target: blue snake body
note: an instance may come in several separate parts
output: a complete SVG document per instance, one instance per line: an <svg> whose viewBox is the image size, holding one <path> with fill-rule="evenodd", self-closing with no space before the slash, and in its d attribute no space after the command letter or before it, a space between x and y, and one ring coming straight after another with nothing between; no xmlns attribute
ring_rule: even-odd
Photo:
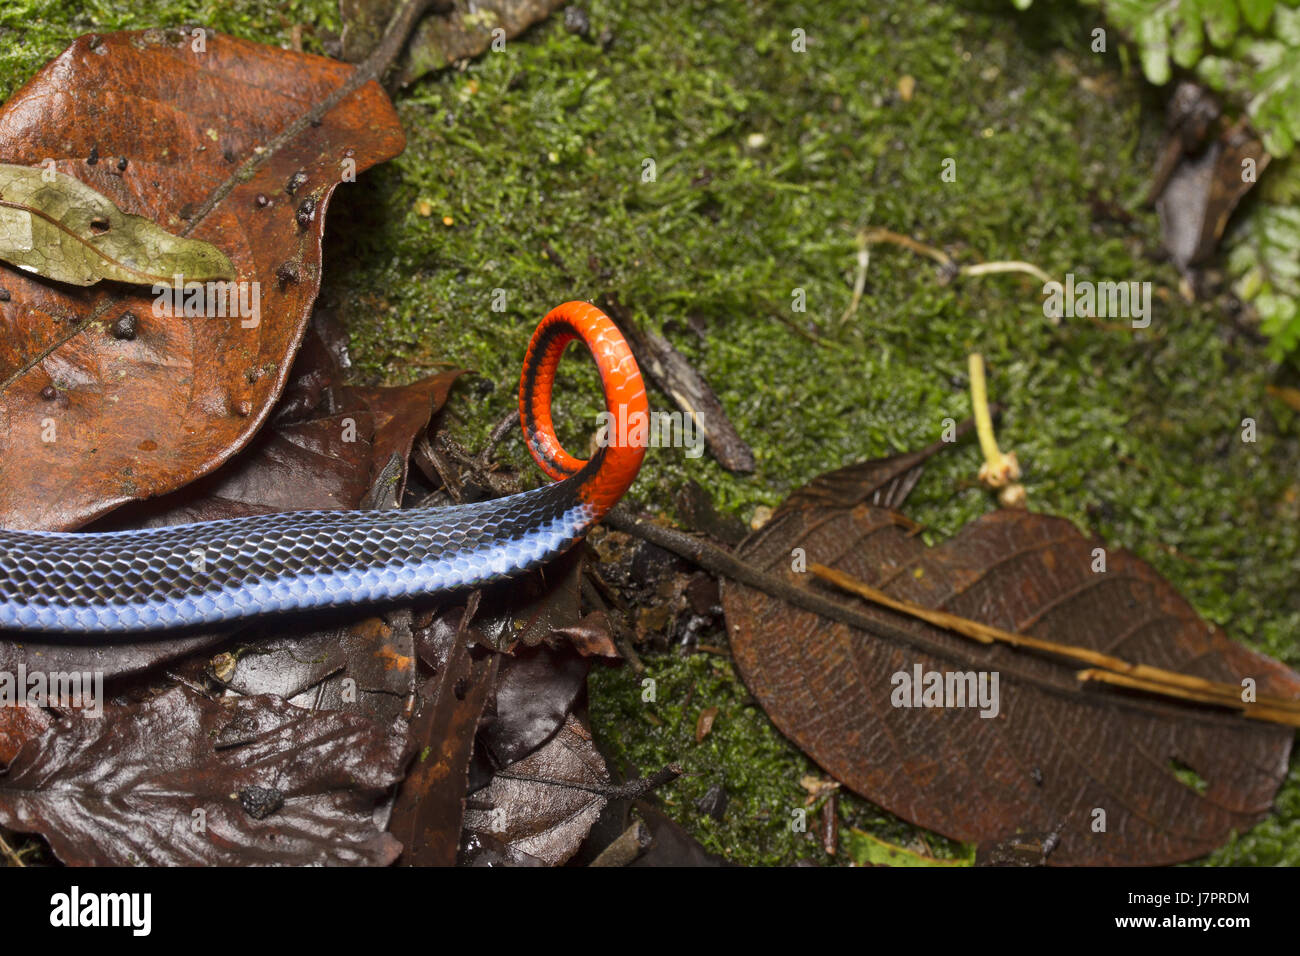
<svg viewBox="0 0 1300 956"><path fill-rule="evenodd" d="M610 319L595 306L575 300L550 311L537 327L525 356L520 387L520 420L530 453L554 483L505 498L447 508L382 511L302 511L135 530L81 533L0 530L0 638L8 632L106 635L212 627L263 615L399 601L510 578L555 558L578 542L633 483L645 453L644 439L608 438L586 462L567 455L554 432L549 406L555 372L567 342L579 339L588 347L601 374L608 411L648 418L648 404L641 376L628 345Z"/></svg>
<svg viewBox="0 0 1300 956"><path fill-rule="evenodd" d="M126 531L75 533L0 530L0 630L94 634L136 633L218 625L258 615L387 602L498 581L542 564L571 547L597 519L593 509L574 494L584 477L580 475L507 498L447 508L398 511L307 511Z"/></svg>

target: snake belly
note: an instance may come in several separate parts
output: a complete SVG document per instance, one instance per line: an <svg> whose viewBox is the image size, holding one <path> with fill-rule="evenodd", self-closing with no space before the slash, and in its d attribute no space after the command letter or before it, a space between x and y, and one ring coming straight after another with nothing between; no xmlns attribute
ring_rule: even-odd
<svg viewBox="0 0 1300 956"><path fill-rule="evenodd" d="M551 388L559 358L569 341L582 338L595 357L611 414L647 413L645 391L631 351L607 315L587 303L571 302L552 310L537 328L525 359L520 392L521 419L529 449L543 470L560 481L501 499L452 507L387 511L320 511L292 512L145 529L89 533L0 530L0 631L109 635L206 627L264 615L398 601L503 580L544 564L573 546L624 493L635 477L645 452L645 441L606 441L587 462L570 457L560 446L550 418Z"/></svg>

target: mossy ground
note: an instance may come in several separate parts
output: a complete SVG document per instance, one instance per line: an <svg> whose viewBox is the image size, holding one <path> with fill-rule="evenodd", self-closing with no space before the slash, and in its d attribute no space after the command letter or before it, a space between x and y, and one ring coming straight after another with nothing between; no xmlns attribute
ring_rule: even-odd
<svg viewBox="0 0 1300 956"><path fill-rule="evenodd" d="M1294 586L1300 530L1300 446L1296 416L1264 390L1278 379L1260 344L1237 327L1222 298L1190 306L1177 296L1178 274L1162 259L1155 215L1139 208L1160 137L1161 111L1115 42L1106 56L1088 51L1093 14L1062 3L1015 15L1005 3L674 3L590 3L593 34L612 31L608 53L551 21L460 70L430 76L396 97L410 139L406 154L339 191L330 214L324 299L343 310L363 375L397 382L445 362L479 370L484 384L453 402L457 431L474 444L511 403L517 367L533 323L554 303L615 293L646 324L664 328L709 379L759 461L757 474L739 478L672 448L653 451L633 494L667 509L674 489L692 477L742 519L827 468L933 442L946 418L967 416L966 354L985 354L993 397L1007 405L998 433L1024 464L1031 507L1064 516L1153 563L1207 617L1247 644L1300 667L1300 599ZM671 811L708 846L740 862L784 862L818 853L811 835L790 832L790 809L805 803L799 777L816 769L771 727L724 656L648 655L658 701L641 703L641 677L628 668L597 671L590 684L595 729L621 763L650 770L676 759L696 774L673 786ZM7 94L80 32L198 22L260 41L286 44L294 22L338 30L333 2L165 2L149 13L130 4L11 0L0 13L0 94ZM882 226L944 248L961 260L1028 259L1056 276L1152 282L1157 294L1151 327L1141 332L1082 320L1046 321L1039 282L1008 275L941 283L932 264L898 248L876 247L861 307L840 325L852 286L859 229ZM964 445L935 459L907 506L940 539L993 506L974 482L978 450ZM1213 855L1213 863L1300 863L1300 773L1294 764L1273 818ZM561 386L570 442L580 448L597 408L594 376L575 361ZM842 801L844 821L906 844L917 833L858 799ZM712 783L724 783L731 802L721 825L693 805ZM1093 200L1118 202L1137 216L1129 226L1095 221ZM713 733L696 745L695 718L708 705L721 708ZM1258 422L1258 442L1241 441L1242 419ZM793 29L807 31L807 52L791 51ZM956 159L957 182L941 181L941 163ZM791 311L793 289L805 290L807 313ZM898 93L902 76L916 81L910 101ZM491 310L496 289L505 290L506 311ZM955 849L927 836L935 853Z"/></svg>

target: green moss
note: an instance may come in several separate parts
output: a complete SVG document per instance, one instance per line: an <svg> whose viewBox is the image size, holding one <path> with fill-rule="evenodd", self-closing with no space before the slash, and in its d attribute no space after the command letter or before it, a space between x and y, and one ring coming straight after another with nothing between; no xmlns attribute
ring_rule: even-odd
<svg viewBox="0 0 1300 956"><path fill-rule="evenodd" d="M670 761L681 765L685 774L660 795L669 813L690 829L708 850L734 860L757 865L787 864L798 859L828 860L821 847L820 822L824 794L814 801L801 782L805 777L829 780L804 754L775 732L758 703L747 692L729 658L702 653L683 656L671 653L646 656L642 675L628 667L596 669L589 679L592 719L602 749L610 755L614 767L628 777L652 773ZM951 860L964 857L961 845L934 835L921 836L916 828L849 792L837 795L841 831L857 826L895 844L910 844L928 854ZM722 788L728 798L720 823L698 804L715 785ZM717 708L710 732L696 740L702 711ZM724 635L709 638L725 643Z"/></svg>
<svg viewBox="0 0 1300 956"><path fill-rule="evenodd" d="M133 0L7 0L0 8L0 100L5 99L51 58L82 34L186 25L200 25L261 43L289 47L294 25L302 26L302 47L308 52L323 53L322 40L327 35L337 36L341 29L337 3L330 0L159 0L144 10Z"/></svg>
<svg viewBox="0 0 1300 956"><path fill-rule="evenodd" d="M1294 586L1300 531L1300 449L1296 416L1264 391L1275 375L1262 346L1238 330L1222 299L1189 306L1177 295L1178 275L1162 258L1156 217L1141 207L1163 120L1118 50L1104 57L1087 52L1088 16L1068 6L1019 18L998 3L895 4L867 15L855 3L730 3L685 5L590 3L593 32L613 31L609 53L549 22L470 65L425 79L396 98L410 140L406 154L337 192L331 213L323 297L349 319L360 372L373 380L404 381L447 362L479 370L484 394L463 387L451 404L459 437L475 445L511 403L521 354L537 318L557 302L615 293L646 325L663 328L709 379L760 463L756 475L739 478L672 448L653 451L633 492L648 504L669 509L673 490L693 477L742 519L829 467L934 441L945 418L966 416L966 353L977 348L989 361L992 397L1007 404L998 435L1022 459L1031 506L1064 516L1151 561L1203 615L1249 645L1300 666L1300 598ZM596 731L620 761L648 772L679 758L694 772L667 792L671 811L709 847L741 862L786 862L821 852L788 824L812 764L770 726L724 658L649 654L658 700L642 704L640 678L628 669L600 671L590 681ZM123 2L88 5L17 0L0 13L0 86L8 92L80 31L200 20L254 39L285 44L294 19L337 30L332 3L175 3L145 24ZM1026 259L1057 275L1152 282L1158 294L1151 328L1139 332L1043 316L1040 284L1016 275L941 283L932 263L895 247L874 247L862 306L841 326L856 270L856 234L866 225L886 227L945 248L962 261ZM974 482L978 452L965 446L936 458L907 508L942 538L992 506ZM1213 863L1300 863L1300 782L1293 768L1272 819L1212 856ZM598 407L594 374L575 360L559 384L565 439L581 449ZM840 803L844 821L900 845L917 845L917 831L848 795ZM720 825L694 807L711 783L724 783L732 801ZM1093 220L1090 196L1123 204L1137 216L1129 227ZM715 731L696 745L694 724L702 706L721 708ZM1240 422L1257 420L1258 443L1240 441ZM957 160L957 183L939 178L946 156ZM807 31L807 53L791 51L793 29ZM791 312L793 289L805 290L807 313ZM903 75L916 80L910 102L896 92ZM495 289L505 290L506 312L491 311ZM642 182L644 160L654 159L656 181ZM533 474L517 442L506 453ZM793 332L788 323L818 334L825 347ZM961 851L929 837L937 854Z"/></svg>

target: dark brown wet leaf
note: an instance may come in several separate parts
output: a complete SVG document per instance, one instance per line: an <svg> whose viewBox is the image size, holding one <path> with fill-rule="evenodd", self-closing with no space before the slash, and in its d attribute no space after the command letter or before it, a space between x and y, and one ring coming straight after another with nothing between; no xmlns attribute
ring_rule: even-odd
<svg viewBox="0 0 1300 956"><path fill-rule="evenodd" d="M411 722L411 735L416 754L395 799L389 830L404 844L399 864L417 866L450 866L456 863L464 814L470 764L478 725L502 658L499 654L471 655L465 628L460 627L461 609L453 609L444 620L450 626L451 642L438 657L436 674L421 688L419 708Z"/></svg>
<svg viewBox="0 0 1300 956"><path fill-rule="evenodd" d="M401 846L373 823L374 807L402 773L406 727L339 712L311 713L272 696L211 701L178 687L142 705L106 706L103 718L69 717L22 749L0 781L0 824L17 831L42 833L63 863L89 865L389 864L396 858Z"/></svg>
<svg viewBox="0 0 1300 956"><path fill-rule="evenodd" d="M229 690L244 696L273 695L310 710L338 710L360 713L388 723L404 714L416 686L416 662L410 610L395 610L384 616L366 616L322 628L316 623L289 629L268 629L269 637L257 630L240 636L233 672L225 683Z"/></svg>
<svg viewBox="0 0 1300 956"><path fill-rule="evenodd" d="M827 620L730 581L723 588L732 652L744 678L777 726L837 779L898 815L958 840L984 843L1026 832L1060 833L1050 864L1159 864L1200 856L1266 815L1286 769L1293 731L1201 708L1105 690L1082 690L1070 666L997 645L980 646L927 624L826 589L791 570L801 547L808 561L829 565L895 597L1009 630L1114 653L1129 660L1232 683L1252 676L1263 694L1300 695L1300 678L1280 664L1235 644L1196 614L1168 583L1133 555L1084 536L1062 519L1018 511L990 513L934 548L926 548L906 517L867 503L883 485L885 504L899 504L897 459L857 466L858 490L845 486L843 469L799 492L737 552L746 562L820 591L943 651L939 655ZM925 672L998 672L998 716L983 719L978 708L891 706L895 674L912 674L917 665ZM1205 783L1204 793L1179 779L1182 768L1191 768ZM1094 548L1106 548L1107 571L1093 572Z"/></svg>
<svg viewBox="0 0 1300 956"><path fill-rule="evenodd" d="M506 648L480 721L470 779L472 788L483 785L498 768L520 760L546 742L562 727L584 687L592 661L584 652L608 649L612 644L603 615L581 616L581 581L584 563L583 549L578 548L538 571L513 582L483 590L481 606L468 633L471 642L490 648Z"/></svg>
<svg viewBox="0 0 1300 956"><path fill-rule="evenodd" d="M591 659L578 655L570 649L554 650L544 644L533 648L518 648L513 656L503 656L491 698L480 725L479 742L483 755L493 766L502 767L520 760L545 742L563 725L579 693L585 689Z"/></svg>
<svg viewBox="0 0 1300 956"><path fill-rule="evenodd" d="M484 591L483 609L473 622L476 639L485 646L504 652L510 652L518 646L535 647L545 642L556 643L558 630L575 626L581 620L581 578L584 548L576 547L539 570Z"/></svg>
<svg viewBox="0 0 1300 956"><path fill-rule="evenodd" d="M48 730L54 724L54 718L51 713L43 708L27 706L2 706L0 710L0 768L9 763L16 755L26 741Z"/></svg>
<svg viewBox="0 0 1300 956"><path fill-rule="evenodd" d="M488 785L470 795L466 812L463 861L472 863L482 848L504 845L554 867L560 865L575 854L608 801L602 790L609 784L609 774L584 721L571 713L563 727L550 741L529 756L499 771Z"/></svg>
<svg viewBox="0 0 1300 956"><path fill-rule="evenodd" d="M179 234L211 242L234 263L248 308L231 318L186 317L158 308L153 290L109 283L85 288L61 285L0 264L0 282L10 294L0 306L0 527L70 529L130 501L165 494L212 471L247 443L263 423L283 386L320 282L322 229L329 199L338 182L400 152L405 140L395 113L378 84L367 84L283 144L270 148L276 137L350 79L351 66L209 33L200 52L190 31L151 31L81 37L0 108L0 162L33 167L54 156L54 168L92 187L123 209ZM233 175L256 156L263 161L237 180Z"/></svg>

